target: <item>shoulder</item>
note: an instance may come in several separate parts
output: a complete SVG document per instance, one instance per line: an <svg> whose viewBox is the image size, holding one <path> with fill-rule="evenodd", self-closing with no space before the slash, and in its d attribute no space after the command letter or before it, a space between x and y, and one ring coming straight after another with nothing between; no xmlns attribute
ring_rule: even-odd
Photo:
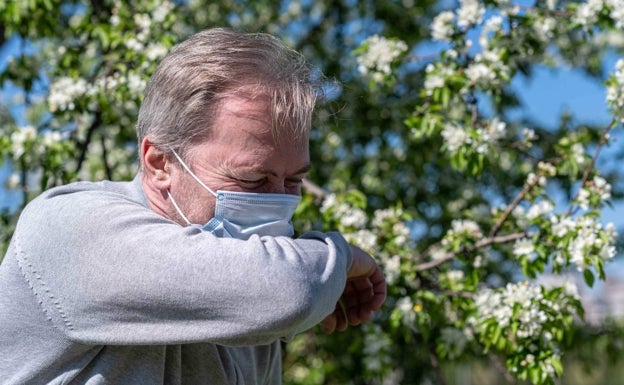
<svg viewBox="0 0 624 385"><path fill-rule="evenodd" d="M82 200L86 201L95 200L120 200L131 201L148 207L139 181L135 179L136 180L124 182L100 181L96 182L84 181L76 182L61 186L55 187L44 192L30 203L30 205L38 205L45 204L51 201L76 200Z"/></svg>
<svg viewBox="0 0 624 385"><path fill-rule="evenodd" d="M78 230L84 227L91 227L108 220L113 216L118 216L122 213L141 213L145 215L153 214L146 201L139 183L135 180L130 182L113 182L109 181L89 182L76 182L47 190L27 204L20 216L18 223L18 229L24 230L49 231L51 227L59 227L68 230Z"/></svg>

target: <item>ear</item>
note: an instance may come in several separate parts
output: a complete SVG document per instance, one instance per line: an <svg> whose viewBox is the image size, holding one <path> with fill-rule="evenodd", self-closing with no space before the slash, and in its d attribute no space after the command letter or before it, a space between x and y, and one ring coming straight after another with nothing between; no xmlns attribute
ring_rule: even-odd
<svg viewBox="0 0 624 385"><path fill-rule="evenodd" d="M170 159L169 154L164 152L160 149L151 141L151 136L146 136L141 143L141 157L143 168L144 177L157 189L163 191L169 189L171 182L171 173L170 173L172 166Z"/></svg>

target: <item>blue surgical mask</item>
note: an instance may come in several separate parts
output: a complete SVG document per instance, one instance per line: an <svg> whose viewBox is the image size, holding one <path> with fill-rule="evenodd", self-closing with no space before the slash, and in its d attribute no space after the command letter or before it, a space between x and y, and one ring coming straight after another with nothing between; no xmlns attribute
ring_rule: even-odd
<svg viewBox="0 0 624 385"><path fill-rule="evenodd" d="M168 194L176 210L189 226L197 226L220 237L228 237L242 239L247 239L254 234L262 236L290 236L295 235L291 218L300 201L301 197L296 195L286 194L236 192L219 190L215 192L202 182L181 159L174 150L173 153L184 168L202 187L216 197L215 215L205 225L192 224L182 212L168 190Z"/></svg>

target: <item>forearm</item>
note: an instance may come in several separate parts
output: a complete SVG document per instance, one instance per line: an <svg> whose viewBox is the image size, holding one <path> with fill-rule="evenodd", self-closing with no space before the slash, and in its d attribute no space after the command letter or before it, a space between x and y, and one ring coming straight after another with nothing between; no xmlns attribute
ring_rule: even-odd
<svg viewBox="0 0 624 385"><path fill-rule="evenodd" d="M249 240L221 239L192 228L184 228L155 216L138 219L132 213L133 207L120 205L105 207L99 205L90 211L94 218L101 214L107 217L96 220L98 228L82 233L80 241L73 239L88 218L75 219L69 214L64 218L51 218L52 223L42 229L27 223L20 224L16 233L16 256L35 293L44 299L42 305L58 327L66 330L69 338L86 343L127 344L153 344L209 341L215 343L231 345L263 344L307 329L331 312L345 285L346 272L350 264L350 252L345 241L338 235L325 236L318 233L309 234L297 241L285 237L265 238L253 237ZM50 292L57 302L44 298Z"/></svg>

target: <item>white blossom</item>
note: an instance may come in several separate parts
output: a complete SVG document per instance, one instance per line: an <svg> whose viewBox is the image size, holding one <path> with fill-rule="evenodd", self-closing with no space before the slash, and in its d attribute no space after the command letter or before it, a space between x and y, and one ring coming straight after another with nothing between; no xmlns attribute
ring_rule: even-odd
<svg viewBox="0 0 624 385"><path fill-rule="evenodd" d="M144 43L135 38L130 38L124 42L128 50L139 52L143 51L145 47Z"/></svg>
<svg viewBox="0 0 624 385"><path fill-rule="evenodd" d="M506 130L506 123L502 121L497 118L493 118L490 123L485 129L477 130L480 135L480 139L487 143L493 144L495 142L505 136Z"/></svg>
<svg viewBox="0 0 624 385"><path fill-rule="evenodd" d="M617 251L615 246L611 245L604 245L600 250L599 255L602 259L606 261L610 260L615 257L616 254L617 256Z"/></svg>
<svg viewBox="0 0 624 385"><path fill-rule="evenodd" d="M599 176L595 176L592 181L588 183L579 191L577 196L576 201L581 208L585 210L589 209L590 202L593 196L597 196L602 202L611 198L611 192L612 188L610 184L603 178Z"/></svg>
<svg viewBox="0 0 624 385"><path fill-rule="evenodd" d="M609 6L610 10L609 15L615 23L615 27L619 29L624 28L624 1L620 0L606 0L606 4Z"/></svg>
<svg viewBox="0 0 624 385"><path fill-rule="evenodd" d="M398 209L390 208L382 209L375 210L373 219L372 220L372 225L378 228L382 227L386 221L394 221L402 215L402 211Z"/></svg>
<svg viewBox="0 0 624 385"><path fill-rule="evenodd" d="M529 128L524 128L522 134L525 141L529 142L533 141L537 139L537 136L534 130Z"/></svg>
<svg viewBox="0 0 624 385"><path fill-rule="evenodd" d="M558 2L558 0L548 0L546 1L547 7L550 11L555 10Z"/></svg>
<svg viewBox="0 0 624 385"><path fill-rule="evenodd" d="M513 209L511 213L513 218L517 221L519 226L523 227L527 225L526 211L524 207L519 205L518 205L513 208ZM505 207L501 208L504 212L505 208Z"/></svg>
<svg viewBox="0 0 624 385"><path fill-rule="evenodd" d="M446 259L447 255L443 248L441 248L437 247L439 248L435 248L430 252L430 256L431 260L436 261L442 260Z"/></svg>
<svg viewBox="0 0 624 385"><path fill-rule="evenodd" d="M606 261L610 260L615 256L616 250L614 246L617 234L612 224L608 224L604 228L597 218L590 216L584 216L576 218L566 218L560 221L555 218L551 218L551 227L554 234L563 238L572 233L575 235L569 241L564 251L569 255L569 262L577 266L579 271L589 267L591 256L595 255Z"/></svg>
<svg viewBox="0 0 624 385"><path fill-rule="evenodd" d="M389 358L386 352L392 347L392 341L388 335L377 325L373 325L370 330L365 333L364 340L364 346L363 350L364 356L364 364L367 370L374 372L379 372L388 364Z"/></svg>
<svg viewBox="0 0 624 385"><path fill-rule="evenodd" d="M427 75L425 79L424 86L425 89L429 91L426 94L431 95L433 89L438 88L444 87L445 83L445 78L439 74L435 74L431 75Z"/></svg>
<svg viewBox="0 0 624 385"><path fill-rule="evenodd" d="M538 175L532 172L530 172L527 176L527 184L533 186L538 185L543 187L547 185L547 181L546 177L542 175Z"/></svg>
<svg viewBox="0 0 624 385"><path fill-rule="evenodd" d="M521 283L508 283L504 289L499 291L495 291L490 289L484 289L477 293L475 300L477 315L475 321L478 327L482 325L484 321L493 318L501 328L506 328L510 326L512 322L517 322L517 327L516 334L518 338L535 338L541 335L544 323L548 321L549 317L544 311L540 309L540 305L544 304L552 307L559 304L553 304L545 299L539 286L531 284L527 282ZM518 304L516 314L514 314L514 307Z"/></svg>
<svg viewBox="0 0 624 385"><path fill-rule="evenodd" d="M605 226L604 232L607 237L610 241L614 241L617 237L618 236L617 231L615 226L612 222L608 222Z"/></svg>
<svg viewBox="0 0 624 385"><path fill-rule="evenodd" d="M490 33L496 33L502 30L503 18L499 15L495 15L487 20L484 25L483 29L483 33L485 34Z"/></svg>
<svg viewBox="0 0 624 385"><path fill-rule="evenodd" d="M464 272L461 270L451 270L445 273L445 274L447 278L451 284L456 284L463 280L465 276Z"/></svg>
<svg viewBox="0 0 624 385"><path fill-rule="evenodd" d="M458 26L463 27L468 27L479 24L481 23L484 12L485 14L485 9L481 3L477 0L460 0L460 7L457 11L457 22Z"/></svg>
<svg viewBox="0 0 624 385"><path fill-rule="evenodd" d="M49 147L61 141L63 138L60 132L56 131L45 131L47 132L43 133L43 138L42 143L45 147Z"/></svg>
<svg viewBox="0 0 624 385"><path fill-rule="evenodd" d="M407 245L410 240L410 229L402 222L396 222L392 228L394 237L394 241L397 246L403 246Z"/></svg>
<svg viewBox="0 0 624 385"><path fill-rule="evenodd" d="M153 22L158 23L159 23L163 22L168 14L174 9L175 5L170 1L163 1L151 12L152 16Z"/></svg>
<svg viewBox="0 0 624 385"><path fill-rule="evenodd" d="M474 259L472 263L472 266L475 268L479 268L483 267L485 258L481 255L477 255Z"/></svg>
<svg viewBox="0 0 624 385"><path fill-rule="evenodd" d="M431 27L431 34L433 39L439 41L451 41L452 36L455 32L455 27L454 23L455 15L452 11L444 11L436 16L433 20Z"/></svg>
<svg viewBox="0 0 624 385"><path fill-rule="evenodd" d="M561 238L565 237L569 232L574 230L576 226L575 222L572 218L568 217L563 217L565 218L560 219L556 216L552 216L550 219L551 225L551 232L558 237Z"/></svg>
<svg viewBox="0 0 624 385"><path fill-rule="evenodd" d="M23 155L26 149L25 145L35 139L37 135L37 131L35 127L31 126L25 126L20 128L12 133L10 138L12 145L13 154L13 158L17 160Z"/></svg>
<svg viewBox="0 0 624 385"><path fill-rule="evenodd" d="M500 59L503 55L502 51L496 47L491 48L482 42L483 48L482 52L476 54L473 62L469 64L465 71L466 76L470 80L471 84L477 85L485 89L489 88L503 81L510 78L510 68Z"/></svg>
<svg viewBox="0 0 624 385"><path fill-rule="evenodd" d="M591 192L587 189L583 189L579 191L576 199L579 206L584 210L588 210L590 202Z"/></svg>
<svg viewBox="0 0 624 385"><path fill-rule="evenodd" d="M483 63L476 62L471 64L466 68L465 72L469 80L473 83L490 83L496 79L496 75L490 66Z"/></svg>
<svg viewBox="0 0 624 385"><path fill-rule="evenodd" d="M532 240L527 238L518 240L514 243L513 250L513 254L518 257L527 256L531 256L535 250L534 244Z"/></svg>
<svg viewBox="0 0 624 385"><path fill-rule="evenodd" d="M342 208L348 207L348 209L342 210L339 217L342 225L346 227L350 227L361 228L366 225L367 218L366 214L362 209L350 207L344 203L341 207Z"/></svg>
<svg viewBox="0 0 624 385"><path fill-rule="evenodd" d="M133 15L133 19L135 24L140 28L145 29L149 29L151 25L152 21L150 16L147 14L145 14L138 13Z"/></svg>
<svg viewBox="0 0 624 385"><path fill-rule="evenodd" d="M537 166L539 171L544 175L552 177L556 175L557 173L556 167L552 164L548 162L539 161L538 166Z"/></svg>
<svg viewBox="0 0 624 385"><path fill-rule="evenodd" d="M344 233L345 239L351 243L356 244L364 250L370 253L374 252L378 246L377 242L377 238L375 234L368 230L364 229L361 229L353 233Z"/></svg>
<svg viewBox="0 0 624 385"><path fill-rule="evenodd" d="M128 88L132 95L137 96L142 95L146 87L147 82L144 78L139 75L134 73L130 73L125 77L125 81Z"/></svg>
<svg viewBox="0 0 624 385"><path fill-rule="evenodd" d="M593 180L593 188L595 192L599 195L601 200L606 200L611 198L611 186L603 177L596 175Z"/></svg>
<svg viewBox="0 0 624 385"><path fill-rule="evenodd" d="M547 42L553 38L555 29L557 25L556 19L552 17L544 17L542 18L538 18L534 21L533 26L534 31L536 32L536 36L542 41Z"/></svg>
<svg viewBox="0 0 624 385"><path fill-rule="evenodd" d="M410 297L401 297L396 303L395 307L401 312L402 316L403 322L408 325L414 322L415 318L414 304Z"/></svg>
<svg viewBox="0 0 624 385"><path fill-rule="evenodd" d="M357 57L358 71L364 75L371 73L374 79L380 81L383 77L391 74L391 64L399 55L407 50L407 44L402 41L388 39L377 35L367 38L363 44L367 45L366 51Z"/></svg>
<svg viewBox="0 0 624 385"><path fill-rule="evenodd" d="M15 172L12 172L8 177L5 182L5 187L8 189L16 189L20 187L21 178L19 174Z"/></svg>
<svg viewBox="0 0 624 385"><path fill-rule="evenodd" d="M478 238L483 236L480 228L477 223L471 220L453 220L451 224L452 229L449 232L449 233L465 235L472 237Z"/></svg>
<svg viewBox="0 0 624 385"><path fill-rule="evenodd" d="M437 67L431 64L428 64L425 69L425 75L424 86L427 95L432 95L434 89L444 87L446 83L446 79L451 76L455 74L454 70L450 68L445 66Z"/></svg>
<svg viewBox="0 0 624 385"><path fill-rule="evenodd" d="M441 133L442 136L445 141L445 145L452 154L465 145L472 143L472 140L466 130L459 126L453 123L447 123Z"/></svg>
<svg viewBox="0 0 624 385"><path fill-rule="evenodd" d="M572 150L572 154L575 160L579 165L583 165L586 162L585 151L581 143L574 143L571 149Z"/></svg>
<svg viewBox="0 0 624 385"><path fill-rule="evenodd" d="M619 115L622 120L624 120L624 59L620 59L616 62L615 71L613 77L614 81L607 85L607 94L606 99L607 103L613 107L615 111L614 112Z"/></svg>
<svg viewBox="0 0 624 385"><path fill-rule="evenodd" d="M527 210L526 219L533 220L540 217L550 214L554 209L554 205L550 201L546 200L541 201L530 206L531 207Z"/></svg>
<svg viewBox="0 0 624 385"><path fill-rule="evenodd" d="M145 50L145 56L151 61L157 61L162 58L167 54L168 50L164 45L157 43L150 43Z"/></svg>
<svg viewBox="0 0 624 385"><path fill-rule="evenodd" d="M75 100L88 94L90 88L86 80L82 78L61 77L57 79L51 84L47 100L51 112L60 111L70 111L75 109Z"/></svg>
<svg viewBox="0 0 624 385"><path fill-rule="evenodd" d="M337 204L337 198L335 194L331 193L326 195L321 205L320 212L324 213L331 209L331 208Z"/></svg>
<svg viewBox="0 0 624 385"><path fill-rule="evenodd" d="M589 0L585 3L580 3L572 20L587 29L591 29L598 19L598 15L602 9L604 4L602 0Z"/></svg>
<svg viewBox="0 0 624 385"><path fill-rule="evenodd" d="M384 275L388 284L391 285L400 277L401 273L401 260L399 255L393 255L392 257L383 259L382 261L383 267Z"/></svg>

